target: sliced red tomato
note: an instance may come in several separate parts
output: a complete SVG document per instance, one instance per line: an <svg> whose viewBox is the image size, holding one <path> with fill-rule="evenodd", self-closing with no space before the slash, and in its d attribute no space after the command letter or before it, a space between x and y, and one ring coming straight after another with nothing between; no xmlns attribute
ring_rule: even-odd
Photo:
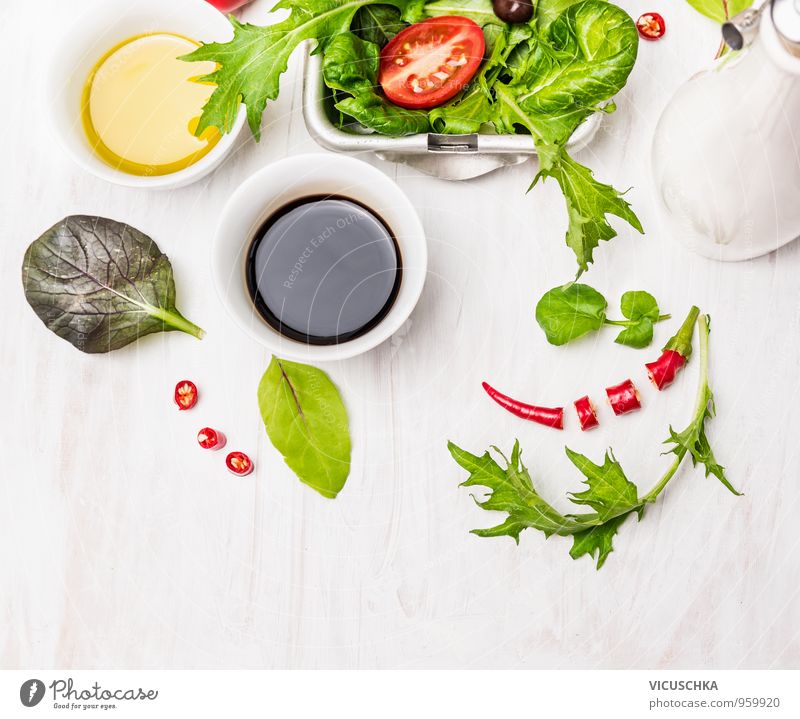
<svg viewBox="0 0 800 719"><path fill-rule="evenodd" d="M198 398L198 393L196 385L192 382L188 380L182 380L176 384L174 395L174 400L180 410L188 410L196 405Z"/></svg>
<svg viewBox="0 0 800 719"><path fill-rule="evenodd" d="M443 16L429 19L406 28L393 38L381 51L379 81L388 99L398 106L414 109L432 108L442 104L459 93L475 74L483 58L485 47L484 35L480 27L470 19L458 16Z"/></svg>

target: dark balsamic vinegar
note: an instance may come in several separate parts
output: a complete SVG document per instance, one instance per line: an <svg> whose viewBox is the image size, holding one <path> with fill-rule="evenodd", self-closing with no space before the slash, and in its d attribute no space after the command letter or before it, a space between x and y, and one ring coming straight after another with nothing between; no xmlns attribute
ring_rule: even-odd
<svg viewBox="0 0 800 719"><path fill-rule="evenodd" d="M376 326L389 312L398 294L402 276L402 262L396 239L382 219L364 205L346 197L319 195L301 198L280 208L269 217L255 234L246 257L246 280L250 295L259 313L269 324L286 337L314 345L338 344L361 336Z"/></svg>

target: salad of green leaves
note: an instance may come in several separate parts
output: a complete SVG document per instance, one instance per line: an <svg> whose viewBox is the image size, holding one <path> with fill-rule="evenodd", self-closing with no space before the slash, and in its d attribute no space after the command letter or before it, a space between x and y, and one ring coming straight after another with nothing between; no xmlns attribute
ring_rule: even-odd
<svg viewBox="0 0 800 719"><path fill-rule="evenodd" d="M565 145L576 128L595 112L612 112L615 108L612 98L624 87L637 57L638 37L634 22L624 10L604 0L539 0L531 22L509 26L494 14L490 0L382 0L280 0L274 9L291 11L286 20L264 27L242 23L231 17L235 35L230 42L205 44L183 59L216 62L217 70L199 80L217 85L198 122L198 135L212 125L229 132L243 102L252 133L259 139L265 103L278 97L280 78L295 47L310 40L315 52L323 52L323 76L344 122L355 121L376 133L397 136L431 131L446 134L477 133L530 134L539 155L539 171L532 184L551 177L559 184L565 199L568 219L566 242L576 255L579 276L593 260L594 248L617 235L606 217L614 214L642 233L640 222L620 192L594 178L593 173L568 154ZM380 50L402 28L431 16L467 16L483 28L488 55L470 84L451 101L430 110L407 110L386 100L377 81Z"/></svg>

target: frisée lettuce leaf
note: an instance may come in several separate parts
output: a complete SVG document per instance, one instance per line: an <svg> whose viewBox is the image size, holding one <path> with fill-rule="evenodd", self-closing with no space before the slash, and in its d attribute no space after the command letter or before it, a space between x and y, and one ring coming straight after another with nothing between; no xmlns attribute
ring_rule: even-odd
<svg viewBox="0 0 800 719"><path fill-rule="evenodd" d="M206 43L181 59L189 61L213 61L219 66L215 71L198 79L199 82L215 84L216 88L204 107L196 132L199 137L208 127L217 127L220 131L228 132L232 129L242 103L246 106L248 123L255 138L260 139L263 113L268 100L275 100L279 93L280 76L286 71L289 58L298 45L307 40L314 42L315 52L323 51L336 36L349 31L355 14L360 8L373 4L375 0L280 0L272 10L289 10L290 14L285 20L269 26L259 26L240 22L233 15L229 16L234 32L234 38L227 42ZM421 0L387 0L382 3L398 8L404 21L413 22L421 17Z"/></svg>

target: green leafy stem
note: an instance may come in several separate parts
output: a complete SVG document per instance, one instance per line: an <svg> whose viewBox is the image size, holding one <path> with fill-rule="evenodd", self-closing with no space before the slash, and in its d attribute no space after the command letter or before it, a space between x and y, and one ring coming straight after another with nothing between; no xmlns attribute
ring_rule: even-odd
<svg viewBox="0 0 800 719"><path fill-rule="evenodd" d="M554 345L563 345L606 326L616 326L624 328L615 339L617 343L636 348L648 347L653 338L654 324L671 318L670 314L662 313L655 298L648 292L641 290L625 292L621 297L620 310L625 319L609 319L606 315L608 304L604 296L590 286L573 282L551 289L542 296L536 306L535 314L537 322L545 333L548 342ZM696 319L695 315L689 328L690 338Z"/></svg>
<svg viewBox="0 0 800 719"><path fill-rule="evenodd" d="M485 486L491 491L482 499L474 498L482 509L507 512L508 518L500 525L485 529L472 530L474 534L484 537L509 535L518 543L521 531L527 528L537 529L548 537L555 534L574 538L570 554L575 559L587 554L596 559L598 569L602 567L613 547L613 539L619 528L628 516L635 513L641 519L648 504L654 503L677 472L687 455L691 457L693 465L703 464L706 476L715 475L733 494L740 495L726 478L723 467L716 461L705 431L705 421L714 415L714 405L708 377L709 319L703 314L699 319L700 351L700 372L696 402L690 422L683 431L677 432L671 427L665 444L672 445L667 453L674 453L675 457L668 469L646 494L639 496L637 486L627 479L621 466L609 449L601 466L565 447L568 458L585 477L586 490L567 495L574 504L590 507L594 511L582 514L561 514L538 494L527 469L522 462L519 441L515 442L509 461L497 447L492 448L506 461L503 469L487 450L482 456L473 455L449 441L448 448L455 461L471 474L462 486Z"/></svg>

